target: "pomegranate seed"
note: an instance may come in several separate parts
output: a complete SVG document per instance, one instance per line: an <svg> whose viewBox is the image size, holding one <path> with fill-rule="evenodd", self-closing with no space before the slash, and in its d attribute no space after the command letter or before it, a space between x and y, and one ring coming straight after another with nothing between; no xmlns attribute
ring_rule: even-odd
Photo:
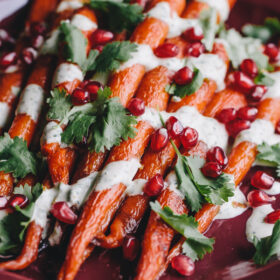
<svg viewBox="0 0 280 280"><path fill-rule="evenodd" d="M252 176L251 181L252 186L253 186L260 189L266 189L266 190L271 188L275 180L274 179L274 178L265 172L263 171L256 171L254 175Z"/></svg>
<svg viewBox="0 0 280 280"><path fill-rule="evenodd" d="M114 38L114 34L111 32L106 30L98 29L92 34L91 39L91 41L92 45L103 45L109 42Z"/></svg>
<svg viewBox="0 0 280 280"><path fill-rule="evenodd" d="M144 193L149 196L151 197L156 196L158 196L161 192L164 186L164 182L163 178L160 174L156 174L155 176L151 178L145 186L144 189Z"/></svg>
<svg viewBox="0 0 280 280"><path fill-rule="evenodd" d="M31 38L31 43L32 47L35 47L33 48L38 49L43 45L44 41L44 37L42 35L38 35L36 36Z"/></svg>
<svg viewBox="0 0 280 280"><path fill-rule="evenodd" d="M238 119L231 121L226 124L226 128L230 136L235 137L242 131L250 128L251 124L250 121L246 120L241 120Z"/></svg>
<svg viewBox="0 0 280 280"><path fill-rule="evenodd" d="M279 120L276 125L275 133L276 132L278 134L280 134L280 120Z"/></svg>
<svg viewBox="0 0 280 280"><path fill-rule="evenodd" d="M241 71L247 75L252 78L256 77L258 73L258 68L254 60L250 59L244 59L241 64L240 67Z"/></svg>
<svg viewBox="0 0 280 280"><path fill-rule="evenodd" d="M158 57L163 58L167 58L174 57L179 54L179 49L177 45L170 43L165 43L155 49L155 55Z"/></svg>
<svg viewBox="0 0 280 280"><path fill-rule="evenodd" d="M128 236L126 237L125 238L122 247L123 254L124 258L130 261L133 261L137 256L139 249L140 245L138 240L136 237L132 236Z"/></svg>
<svg viewBox="0 0 280 280"><path fill-rule="evenodd" d="M46 27L44 23L40 22L36 22L32 23L32 24L30 28L32 36L33 35L44 35L42 34L46 33Z"/></svg>
<svg viewBox="0 0 280 280"><path fill-rule="evenodd" d="M193 261L188 257L184 255L179 255L177 256L176 256L172 259L171 264L172 268L178 272L180 274L184 276L190 276L194 274L195 269L195 265Z"/></svg>
<svg viewBox="0 0 280 280"><path fill-rule="evenodd" d="M144 114L145 110L145 104L143 100L139 98L132 98L128 105L128 107L127 107L130 112L135 116L139 116L143 114Z"/></svg>
<svg viewBox="0 0 280 280"><path fill-rule="evenodd" d="M201 27L197 26L198 27L193 27L189 28L183 33L183 37L188 41L193 43L194 42L199 42L204 38L203 31Z"/></svg>
<svg viewBox="0 0 280 280"><path fill-rule="evenodd" d="M191 82L193 78L193 72L190 68L186 67L183 67L175 73L174 78L175 83L179 85L183 85L187 84Z"/></svg>
<svg viewBox="0 0 280 280"><path fill-rule="evenodd" d="M88 92L80 88L76 88L73 93L72 92L71 98L73 105L77 105L76 106L85 104L89 102L90 100L90 96Z"/></svg>
<svg viewBox="0 0 280 280"><path fill-rule="evenodd" d="M10 198L8 202L8 206L14 208L17 206L21 207L19 208L25 208L23 207L27 206L28 202L29 202L28 198L24 195L20 194L16 194L14 195Z"/></svg>
<svg viewBox="0 0 280 280"><path fill-rule="evenodd" d="M235 87L240 91L245 94L249 94L253 89L255 86L254 81L249 77L245 74L239 71L237 71L233 73L233 82Z"/></svg>
<svg viewBox="0 0 280 280"><path fill-rule="evenodd" d="M220 166L225 167L227 165L228 161L228 159L224 151L221 147L217 146L216 146L208 150L206 157L207 162L215 162L219 164Z"/></svg>
<svg viewBox="0 0 280 280"><path fill-rule="evenodd" d="M264 220L265 222L271 224L275 224L279 219L280 221L280 210L276 210L272 212L267 215Z"/></svg>
<svg viewBox="0 0 280 280"><path fill-rule="evenodd" d="M220 176L222 172L222 167L216 162L207 162L201 169L202 173L207 177L216 178Z"/></svg>
<svg viewBox="0 0 280 280"><path fill-rule="evenodd" d="M189 127L186 127L183 131L183 132L180 136L180 138L181 142L185 149L189 149L193 147L197 144L198 140L198 135L199 137L197 130L194 129Z"/></svg>
<svg viewBox="0 0 280 280"><path fill-rule="evenodd" d="M216 118L222 123L227 123L235 119L236 119L236 110L233 108L228 108L221 110L218 114Z"/></svg>
<svg viewBox="0 0 280 280"><path fill-rule="evenodd" d="M83 87L82 88L88 92L90 96L90 100L92 101L96 100L98 94L98 90L104 88L102 84L96 81L91 81L87 82L87 84Z"/></svg>
<svg viewBox="0 0 280 280"><path fill-rule="evenodd" d="M102 45L96 45L98 46L94 46L93 49L96 49L100 54L103 50L104 46Z"/></svg>
<svg viewBox="0 0 280 280"><path fill-rule="evenodd" d="M256 207L271 203L272 202L275 200L275 197L271 197L267 195L264 191L256 190L252 190L254 191L249 192L247 196L247 198L248 202L251 207Z"/></svg>
<svg viewBox="0 0 280 280"><path fill-rule="evenodd" d="M16 63L17 59L17 55L16 52L8 52L10 53L3 54L0 59L0 66L5 67L9 66Z"/></svg>
<svg viewBox="0 0 280 280"><path fill-rule="evenodd" d="M183 127L181 123L176 117L172 116L167 120L166 125L166 127L170 136L174 139L175 138L182 134L183 130Z"/></svg>
<svg viewBox="0 0 280 280"><path fill-rule="evenodd" d="M187 55L195 57L199 57L205 50L205 48L203 44L199 42L198 42L191 44L187 49Z"/></svg>
<svg viewBox="0 0 280 280"><path fill-rule="evenodd" d="M249 93L248 97L249 101L254 102L259 102L267 91L268 90L266 86L264 85L256 85L253 90L253 91Z"/></svg>
<svg viewBox="0 0 280 280"><path fill-rule="evenodd" d="M21 57L22 61L29 65L33 63L34 60L37 53L33 48L29 47L24 49L23 48L21 55Z"/></svg>
<svg viewBox="0 0 280 280"><path fill-rule="evenodd" d="M265 45L265 49L264 52L269 58L270 62L274 62L278 60L279 56L279 51L278 47L274 44L272 43L268 43L270 44Z"/></svg>
<svg viewBox="0 0 280 280"><path fill-rule="evenodd" d="M240 108L237 112L237 117L238 119L251 121L251 122L255 120L257 116L258 110L257 108L253 107L245 106L247 107Z"/></svg>
<svg viewBox="0 0 280 280"><path fill-rule="evenodd" d="M6 209L8 204L8 199L4 196L0 196L0 210Z"/></svg>
<svg viewBox="0 0 280 280"><path fill-rule="evenodd" d="M155 152L157 152L163 149L167 144L169 140L168 133L167 129L163 128L159 128L161 129L156 130L152 136L151 139L151 145L150 143L151 149Z"/></svg>
<svg viewBox="0 0 280 280"><path fill-rule="evenodd" d="M0 39L3 41L8 41L10 37L9 33L5 30L4 29L0 29Z"/></svg>
<svg viewBox="0 0 280 280"><path fill-rule="evenodd" d="M51 211L52 215L58 220L64 223L71 224L75 224L76 220L77 220L77 216L71 209L66 202L57 202L53 204Z"/></svg>

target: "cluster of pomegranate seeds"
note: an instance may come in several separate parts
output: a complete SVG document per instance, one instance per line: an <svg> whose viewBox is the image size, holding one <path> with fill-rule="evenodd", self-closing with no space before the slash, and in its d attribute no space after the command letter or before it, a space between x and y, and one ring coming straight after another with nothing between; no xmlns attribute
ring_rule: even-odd
<svg viewBox="0 0 280 280"><path fill-rule="evenodd" d="M156 48L154 52L157 57L164 58L169 58L177 56L179 52L179 49L177 45L170 43L165 43Z"/></svg>
<svg viewBox="0 0 280 280"><path fill-rule="evenodd" d="M111 32L106 30L98 29L91 35L90 41L93 48L99 50L97 51L102 51L104 45L108 43L113 40L114 36L115 35Z"/></svg>
<svg viewBox="0 0 280 280"><path fill-rule="evenodd" d="M73 105L77 106L85 104L89 102L90 100L90 96L89 92L81 88L76 88L73 92L71 96L71 100L73 104Z"/></svg>
<svg viewBox="0 0 280 280"><path fill-rule="evenodd" d="M172 268L178 272L180 274L184 276L190 276L194 274L195 270L195 265L193 261L188 257L184 255L178 255L172 259L171 264Z"/></svg>
<svg viewBox="0 0 280 280"><path fill-rule="evenodd" d="M248 98L249 103L254 104L259 102L267 91L269 89L264 85L256 85L251 92L247 95L247 100Z"/></svg>
<svg viewBox="0 0 280 280"><path fill-rule="evenodd" d="M264 189L267 190L271 188L275 180L274 178L265 172L258 170L260 171L256 171L254 175L252 176L251 181L251 185L256 188L260 189Z"/></svg>
<svg viewBox="0 0 280 280"><path fill-rule="evenodd" d="M275 132L278 134L280 134L280 120L279 120L276 125Z"/></svg>
<svg viewBox="0 0 280 280"><path fill-rule="evenodd" d="M280 209L276 210L270 213L266 216L264 220L265 222L271 224L275 224L279 219L280 221L280 210L278 210Z"/></svg>
<svg viewBox="0 0 280 280"><path fill-rule="evenodd" d="M240 66L240 70L245 74L252 78L254 78L256 77L258 73L258 69L257 65L254 60L250 59L244 59L241 64Z"/></svg>
<svg viewBox="0 0 280 280"><path fill-rule="evenodd" d="M4 196L0 196L0 210L6 209L8 204L8 199Z"/></svg>
<svg viewBox="0 0 280 280"><path fill-rule="evenodd" d="M75 224L76 220L77 220L77 216L68 205L66 202L57 202L53 204L51 211L52 215L58 220L64 223L71 224Z"/></svg>
<svg viewBox="0 0 280 280"><path fill-rule="evenodd" d="M179 85L183 85L187 84L191 82L193 78L193 72L189 67L185 66L176 72L173 78L174 82Z"/></svg>
<svg viewBox="0 0 280 280"><path fill-rule="evenodd" d="M21 208L22 208L26 207L29 202L28 198L24 195L20 194L16 194L14 195L9 199L8 203L8 207L13 208L15 208L17 206Z"/></svg>
<svg viewBox="0 0 280 280"><path fill-rule="evenodd" d="M235 88L241 92L245 94L248 94L254 89L255 85L255 84L251 77L240 71L235 71L232 75L232 82Z"/></svg>
<svg viewBox="0 0 280 280"><path fill-rule="evenodd" d="M180 139L181 143L185 149L189 149L193 147L197 144L199 135L196 129L189 127L185 127L187 128L184 128L183 132L180 136Z"/></svg>
<svg viewBox="0 0 280 280"><path fill-rule="evenodd" d="M13 65L17 63L17 56L16 52L12 51L13 52L4 53L0 58L0 66L3 68L5 68L11 65Z"/></svg>
<svg viewBox="0 0 280 280"><path fill-rule="evenodd" d="M27 64L32 64L37 54L37 52L31 47L27 47L22 50L21 56L21 60L25 62Z"/></svg>
<svg viewBox="0 0 280 280"><path fill-rule="evenodd" d="M196 42L200 42L204 37L202 27L201 29L198 25L197 27L193 27L189 28L182 34L183 38L189 42L193 43Z"/></svg>
<svg viewBox="0 0 280 280"><path fill-rule="evenodd" d="M176 117L172 116L167 120L166 125L166 127L169 134L172 139L174 139L181 135L183 131L183 126L179 120Z"/></svg>
<svg viewBox="0 0 280 280"><path fill-rule="evenodd" d="M237 119L226 124L226 128L229 135L235 138L241 131L245 130L250 128L251 124L251 122L247 120L243 120Z"/></svg>
<svg viewBox="0 0 280 280"><path fill-rule="evenodd" d="M258 109L255 107L246 106L241 108L237 111L237 119L244 120L249 120L247 121L253 122L256 118L257 117Z"/></svg>
<svg viewBox="0 0 280 280"><path fill-rule="evenodd" d="M140 245L139 242L139 240L134 236L129 235L131 236L126 236L123 243L122 248L124 258L130 261L132 261L137 257Z"/></svg>
<svg viewBox="0 0 280 280"><path fill-rule="evenodd" d="M250 192L249 192L247 196L247 200L248 202L251 207L258 207L263 205L268 204L274 201L275 199L275 197L271 197L264 192L265 191L258 190L254 190Z"/></svg>
<svg viewBox="0 0 280 280"><path fill-rule="evenodd" d="M195 42L197 43L193 43L189 45L186 51L186 54L189 56L198 57L203 53L205 52L205 48L204 45L200 42Z"/></svg>
<svg viewBox="0 0 280 280"><path fill-rule="evenodd" d="M270 44L265 45L264 54L265 54L269 57L269 61L272 62L276 62L279 58L279 51L278 47L274 44L272 43L268 43Z"/></svg>
<svg viewBox="0 0 280 280"><path fill-rule="evenodd" d="M153 152L158 152L164 148L168 144L169 138L168 132L166 128L159 128L161 129L157 129L153 134L151 138L151 142L150 146Z"/></svg>
<svg viewBox="0 0 280 280"><path fill-rule="evenodd" d="M144 188L144 192L147 196L151 197L158 196L161 192L164 186L164 182L163 178L161 174L156 174L155 176L150 179L147 183Z"/></svg>
<svg viewBox="0 0 280 280"><path fill-rule="evenodd" d="M145 104L143 100L139 98L132 98L128 105L127 109L131 112L131 114L135 116L139 116L143 114L144 114L145 110Z"/></svg>

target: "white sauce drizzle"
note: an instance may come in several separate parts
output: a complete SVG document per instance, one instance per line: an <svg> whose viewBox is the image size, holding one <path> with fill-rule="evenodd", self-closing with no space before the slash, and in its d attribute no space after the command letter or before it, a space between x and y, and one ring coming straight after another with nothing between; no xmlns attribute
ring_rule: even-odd
<svg viewBox="0 0 280 280"><path fill-rule="evenodd" d="M253 242L253 239L255 235L258 239L260 239L271 235L273 230L274 224L264 223L264 219L267 215L268 214L274 211L274 210L270 204L265 205L254 208L252 214L247 221L246 226L246 235L249 242Z"/></svg>
<svg viewBox="0 0 280 280"><path fill-rule="evenodd" d="M216 120L212 118L206 117L202 115L194 108L190 106L184 106L174 113L160 112L161 115L165 121L171 116L178 118L184 127L188 126L196 129L199 134L199 138L207 144L208 144L209 148L215 146L219 146L225 150L227 146L228 140L228 135L224 125L220 123ZM138 121L148 121L156 130L162 126L159 116L159 112L157 110L150 108L146 108L144 114L138 117Z"/></svg>
<svg viewBox="0 0 280 280"><path fill-rule="evenodd" d="M0 128L4 128L7 124L8 123L11 109L9 105L5 102L0 102Z"/></svg>
<svg viewBox="0 0 280 280"><path fill-rule="evenodd" d="M61 13L65 11L66 10L73 10L81 8L83 5L82 1L74 0L64 0L66 1L62 1L58 6L56 10L57 13Z"/></svg>
<svg viewBox="0 0 280 280"><path fill-rule="evenodd" d="M280 194L280 183L279 181L275 181L270 189L266 190L264 189L263 191L267 193L269 195L276 195Z"/></svg>
<svg viewBox="0 0 280 280"><path fill-rule="evenodd" d="M183 199L184 197L183 193L178 189L178 181L175 171L171 171L173 172L170 172L167 176L165 180L165 187L176 193L177 195Z"/></svg>
<svg viewBox="0 0 280 280"><path fill-rule="evenodd" d="M17 97L20 91L20 87L14 86L12 86L11 89L12 94L16 97Z"/></svg>
<svg viewBox="0 0 280 280"><path fill-rule="evenodd" d="M64 62L66 63L61 63L56 69L54 75L54 77L52 85L53 88L58 85L65 82L72 82L77 79L78 80L82 81L83 79L83 74L80 68L76 65L71 63L68 63Z"/></svg>
<svg viewBox="0 0 280 280"><path fill-rule="evenodd" d="M58 44L59 35L60 33L58 29L54 29L56 30L53 30L45 41L41 49L40 48L40 53L43 54L56 54L57 50Z"/></svg>
<svg viewBox="0 0 280 280"><path fill-rule="evenodd" d="M268 90L264 97L264 99L271 98L280 98L280 71L276 71L278 72L268 73L266 74L275 81L273 85L269 87L268 86Z"/></svg>
<svg viewBox="0 0 280 280"><path fill-rule="evenodd" d="M139 195L143 194L143 190L147 182L147 180L143 179L136 179L132 181L127 185L126 193L128 196L132 196Z"/></svg>
<svg viewBox="0 0 280 280"><path fill-rule="evenodd" d="M228 2L228 0L197 0L195 1L207 3L209 6L215 8L219 13L222 20L223 21L227 20L228 16L229 16L230 8Z"/></svg>
<svg viewBox="0 0 280 280"><path fill-rule="evenodd" d="M19 103L17 107L16 114L25 114L29 115L32 119L33 121L37 122L38 120L44 104L44 91L42 87L36 84L30 84L23 90Z"/></svg>
<svg viewBox="0 0 280 280"><path fill-rule="evenodd" d="M53 143L57 143L61 144L61 135L63 131L62 129L56 122L52 121L45 126L43 134L41 140L41 144L48 143L46 144Z"/></svg>
<svg viewBox="0 0 280 280"><path fill-rule="evenodd" d="M87 17L83 15L79 14L75 14L71 20L71 24L75 26L82 31L88 31L93 30L97 28L97 24L91 20Z"/></svg>

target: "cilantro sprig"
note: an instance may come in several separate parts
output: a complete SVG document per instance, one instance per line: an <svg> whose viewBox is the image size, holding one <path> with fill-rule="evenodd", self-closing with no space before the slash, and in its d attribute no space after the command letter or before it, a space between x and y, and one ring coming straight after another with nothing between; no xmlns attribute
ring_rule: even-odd
<svg viewBox="0 0 280 280"><path fill-rule="evenodd" d="M255 264L262 266L268 263L269 260L273 257L280 254L280 221L278 220L275 224L273 230L272 235L264 238L259 239L255 238L254 241L254 245L256 249L256 251L253 257Z"/></svg>
<svg viewBox="0 0 280 280"><path fill-rule="evenodd" d="M193 78L191 82L185 85L177 85L177 84L173 82L172 84L166 86L165 90L171 95L178 96L178 97L183 98L186 96L192 95L194 93L202 86L203 82L203 76L199 69L195 68L193 71Z"/></svg>
<svg viewBox="0 0 280 280"><path fill-rule="evenodd" d="M280 177L280 144L270 145L266 143L262 143L264 144L258 145L258 151L257 158L258 160L267 162L275 167L277 167L277 176Z"/></svg>
<svg viewBox="0 0 280 280"><path fill-rule="evenodd" d="M275 81L274 79L273 79L268 75L264 72L259 72L257 76L256 76L254 80L255 84L261 85L272 86L274 85Z"/></svg>
<svg viewBox="0 0 280 280"><path fill-rule="evenodd" d="M43 191L43 188L41 184L37 184L32 187L26 184L24 186L16 187L14 190L14 194L23 194L28 198L29 202L28 206L22 209L18 207L15 210L15 211L9 214L0 220L0 254L5 255L13 253L17 253L20 249L23 241L26 230L31 221L34 209L35 202Z"/></svg>
<svg viewBox="0 0 280 280"><path fill-rule="evenodd" d="M186 214L178 215L174 214L172 210L168 207L161 208L161 206L158 201L150 203L152 210L158 214L165 222L175 230L186 238L186 239L183 245L183 253L190 257L194 261L203 258L206 253L210 253L213 249L214 239L208 238L202 234L198 230L198 222L191 216L187 216Z"/></svg>
<svg viewBox="0 0 280 280"><path fill-rule="evenodd" d="M102 15L103 22L106 23L106 28L114 32L119 33L124 30L128 30L129 32L133 31L136 26L144 19L144 15L142 13L143 9L140 5L136 4L123 3L114 1L95 0L91 0L90 5L92 8L100 11Z"/></svg>
<svg viewBox="0 0 280 280"><path fill-rule="evenodd" d="M12 173L15 178L24 178L27 174L31 173L36 176L38 170L37 169L38 164L37 159L33 153L29 151L27 146L27 142L20 138L19 137L11 138L7 132L2 136L0 138L0 171L4 171L6 173Z"/></svg>

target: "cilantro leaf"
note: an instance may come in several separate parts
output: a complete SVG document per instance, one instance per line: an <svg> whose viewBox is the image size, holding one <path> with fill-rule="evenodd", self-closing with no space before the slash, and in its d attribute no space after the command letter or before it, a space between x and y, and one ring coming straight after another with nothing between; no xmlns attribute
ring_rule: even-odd
<svg viewBox="0 0 280 280"><path fill-rule="evenodd" d="M280 221L278 220L275 224L273 230L272 235L264 238L261 238L259 241L256 237L254 240L254 245L256 249L256 251L253 257L255 264L259 265L263 265L267 264L270 259L274 256L280 254Z"/></svg>
<svg viewBox="0 0 280 280"><path fill-rule="evenodd" d="M0 137L0 170L6 173L12 173L15 178L21 178L25 177L28 173L37 174L37 160L34 154L28 150L27 143L22 139L18 137L11 139L9 135L6 132L5 135Z"/></svg>
<svg viewBox="0 0 280 280"><path fill-rule="evenodd" d="M187 216L186 214L178 215L174 214L172 210L168 207L161 208L161 206L158 201L150 203L152 210L158 214L165 222L175 230L186 238L183 247L183 252L188 256L194 261L200 259L202 259L207 252L210 253L213 249L214 239L208 238L202 234L198 230L198 222L191 216Z"/></svg>
<svg viewBox="0 0 280 280"><path fill-rule="evenodd" d="M264 25L259 25L247 24L242 28L242 32L247 36L248 36L261 39L262 42L265 43L271 39L273 37L280 34L280 22L278 18L268 18L264 21Z"/></svg>
<svg viewBox="0 0 280 280"><path fill-rule="evenodd" d="M255 78L254 80L255 84L261 85L272 86L274 85L275 81L274 79L273 79L264 72L260 72Z"/></svg>
<svg viewBox="0 0 280 280"><path fill-rule="evenodd" d="M203 82L203 76L199 70L200 69L195 68L193 71L194 75L192 81L188 84L182 86L174 83L170 84L172 85L167 85L165 89L169 94L177 96L181 98L183 98L188 95L190 95L194 93L202 86Z"/></svg>
<svg viewBox="0 0 280 280"><path fill-rule="evenodd" d="M94 64L94 67L95 71L100 72L104 72L111 71L115 70L119 68L121 63L126 61L132 57L131 54L132 53L137 51L137 45L128 41L121 41L123 42L116 41L105 46L102 52L97 58Z"/></svg>
<svg viewBox="0 0 280 280"><path fill-rule="evenodd" d="M47 103L48 103L50 107L47 115L48 119L55 120L62 120L66 115L69 111L72 105L71 98L64 89L60 90L62 89L55 88L51 93L51 97L47 99Z"/></svg>
<svg viewBox="0 0 280 280"><path fill-rule="evenodd" d="M143 9L140 5L136 4L121 3L119 2L113 1L95 0L91 0L90 5L93 9L97 9L101 12L103 21L106 23L106 28L114 32L119 33L124 30L133 31L136 26L145 18L142 13Z"/></svg>

